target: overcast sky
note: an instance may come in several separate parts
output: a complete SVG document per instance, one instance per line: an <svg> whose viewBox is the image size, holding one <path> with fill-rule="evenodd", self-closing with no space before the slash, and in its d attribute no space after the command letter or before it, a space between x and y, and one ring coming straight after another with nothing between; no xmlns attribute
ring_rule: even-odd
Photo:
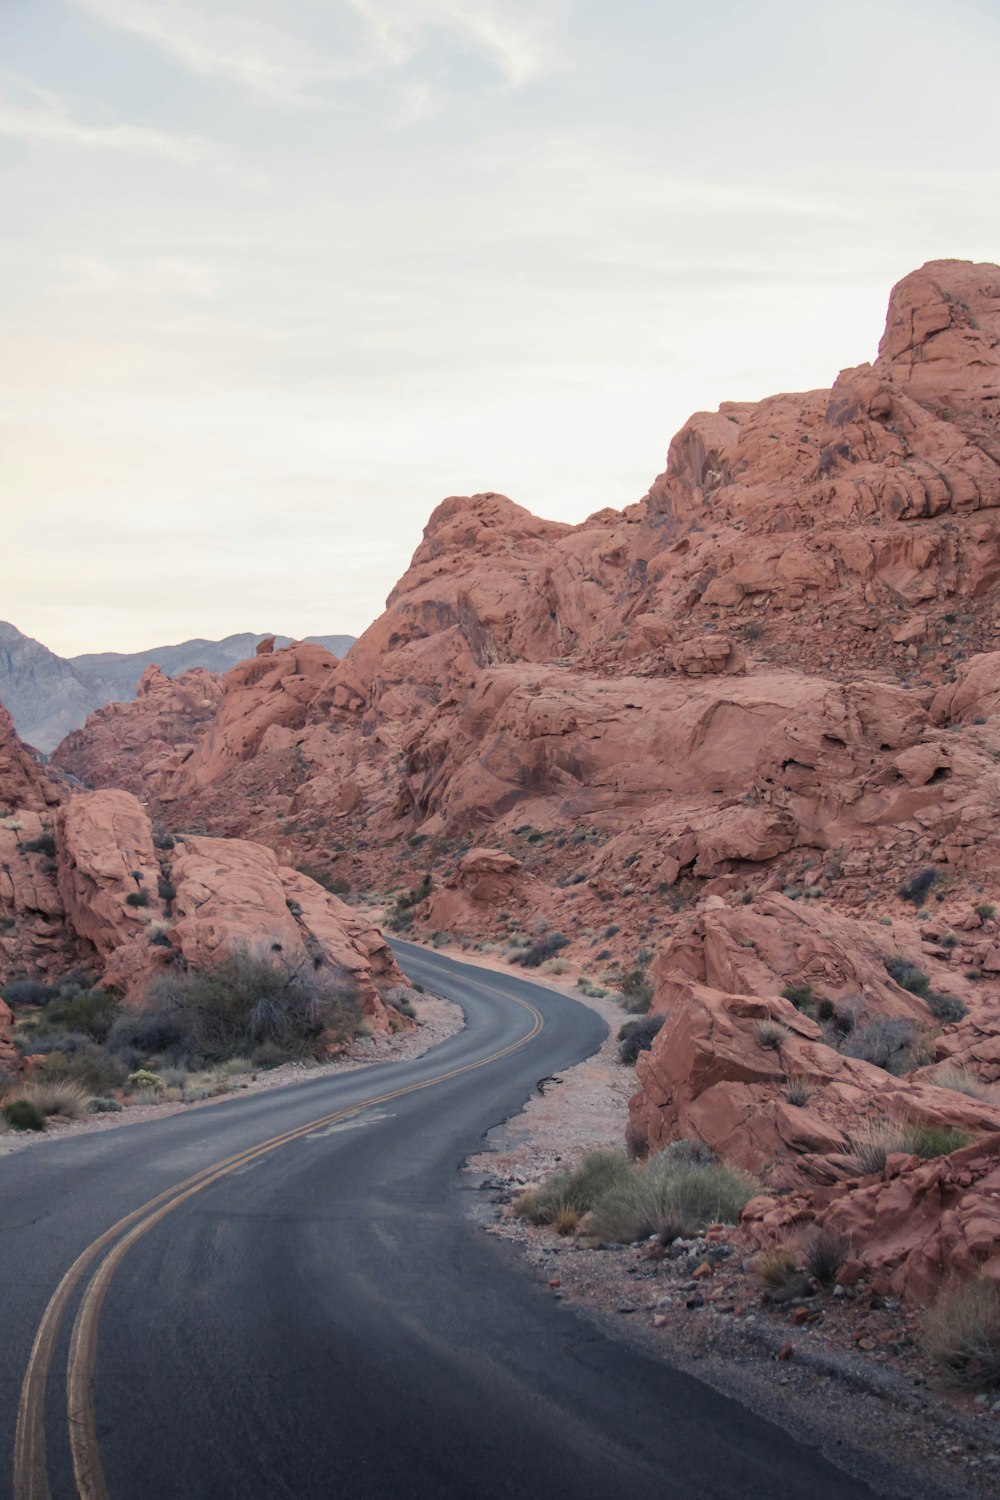
<svg viewBox="0 0 1000 1500"><path fill-rule="evenodd" d="M379 611L440 497L494 488L547 517L572 520L638 499L664 464L668 440L693 410L831 382L840 368L874 356L891 283L931 257L1000 260L997 79L1000 11L993 0L807 5L798 0L682 0L85 0L0 0L0 314L4 327L0 399L1 615L64 654L252 630L359 633Z"/></svg>

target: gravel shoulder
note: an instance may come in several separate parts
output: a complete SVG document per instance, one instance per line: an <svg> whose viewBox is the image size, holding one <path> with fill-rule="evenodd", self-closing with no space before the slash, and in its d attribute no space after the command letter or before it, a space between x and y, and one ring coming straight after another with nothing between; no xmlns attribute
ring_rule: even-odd
<svg viewBox="0 0 1000 1500"><path fill-rule="evenodd" d="M273 1069L234 1076L229 1082L229 1092L202 1101L126 1106L121 1112L90 1115L80 1121L51 1121L44 1133L8 1131L0 1134L0 1157L20 1150L43 1147L49 1141L120 1128L162 1118L184 1111L213 1109L242 1094L291 1087L321 1077L353 1071L377 1063L416 1059L462 1029L465 1023L461 1007L448 1000L415 993L411 998L416 1015L417 1027L385 1037L368 1036L356 1039L342 1054L323 1064L288 1063Z"/></svg>
<svg viewBox="0 0 1000 1500"><path fill-rule="evenodd" d="M626 1014L611 1000L585 998L572 988L542 975L541 981L599 1012L609 1024L609 1035L599 1052L577 1067L544 1081L522 1111L489 1134L485 1147L466 1166L483 1191L467 1195L482 1230L500 1239L558 1299L597 1322L605 1331L681 1368L816 1446L833 1462L898 1500L962 1500L1000 1494L1000 1392L981 1399L943 1391L919 1350L919 1314L860 1285L777 1306L766 1305L738 1232L672 1247L674 1257L651 1258L649 1245L594 1248L581 1238L565 1238L512 1217L511 1205L524 1189L595 1148L622 1148L634 1076L618 1062L616 1036ZM462 961L477 962L479 957L462 951ZM483 967L508 968L492 958Z"/></svg>

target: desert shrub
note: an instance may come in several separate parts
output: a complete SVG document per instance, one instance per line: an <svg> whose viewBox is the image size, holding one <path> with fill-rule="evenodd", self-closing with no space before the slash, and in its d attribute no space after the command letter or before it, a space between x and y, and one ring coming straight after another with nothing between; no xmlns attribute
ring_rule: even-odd
<svg viewBox="0 0 1000 1500"><path fill-rule="evenodd" d="M781 996L789 1001L799 1010L807 1014L815 1014L816 1006L816 999L814 995L812 985L808 983L786 985L781 991Z"/></svg>
<svg viewBox="0 0 1000 1500"><path fill-rule="evenodd" d="M26 1099L47 1117L59 1115L72 1119L81 1118L87 1111L90 1095L80 1084L68 1079L48 1079L38 1076L21 1087L16 1097Z"/></svg>
<svg viewBox="0 0 1000 1500"><path fill-rule="evenodd" d="M129 1087L133 1092L150 1091L159 1093L165 1086L163 1078L157 1073L149 1069L141 1068L129 1073L127 1080Z"/></svg>
<svg viewBox="0 0 1000 1500"><path fill-rule="evenodd" d="M783 1092L787 1101L794 1106L803 1107L809 1103L816 1091L816 1084L805 1075L789 1075Z"/></svg>
<svg viewBox="0 0 1000 1500"><path fill-rule="evenodd" d="M968 1008L961 999L946 992L938 991L930 991L925 998L928 1006L933 1016L944 1025L951 1025L963 1019L968 1014Z"/></svg>
<svg viewBox="0 0 1000 1500"><path fill-rule="evenodd" d="M955 1065L945 1064L936 1068L933 1075L926 1080L935 1086L951 1090L985 1102L997 1102L998 1089L996 1085L985 1083L967 1069Z"/></svg>
<svg viewBox="0 0 1000 1500"><path fill-rule="evenodd" d="M119 1101L108 1097L95 1097L90 1100L87 1112L96 1114L122 1112L123 1106Z"/></svg>
<svg viewBox="0 0 1000 1500"><path fill-rule="evenodd" d="M58 988L42 981L23 978L11 981L3 986L2 995L6 1002L13 1008L25 1005L39 1005L51 1000L58 994Z"/></svg>
<svg viewBox="0 0 1000 1500"><path fill-rule="evenodd" d="M107 1039L114 1023L121 1011L120 997L113 991L99 989L75 993L64 992L49 1002L34 1029L34 1036L41 1037L62 1031L84 1034L100 1044Z"/></svg>
<svg viewBox="0 0 1000 1500"><path fill-rule="evenodd" d="M791 1035L789 1029L779 1022L769 1018L764 1018L757 1022L755 1028L757 1039L761 1046L769 1050L778 1050Z"/></svg>
<svg viewBox="0 0 1000 1500"><path fill-rule="evenodd" d="M618 1032L619 1056L620 1062L626 1065L634 1065L640 1052L649 1050L655 1037L661 1029L665 1019L664 1015L648 1016L625 1023Z"/></svg>
<svg viewBox="0 0 1000 1500"><path fill-rule="evenodd" d="M428 898L432 889L432 878L429 872L424 874L418 886L405 893L399 895L396 899L396 911L404 911L420 904Z"/></svg>
<svg viewBox="0 0 1000 1500"><path fill-rule="evenodd" d="M719 1160L717 1153L703 1141L691 1139L681 1139L667 1144L657 1155L661 1164L672 1163L687 1165L713 1166L718 1164Z"/></svg>
<svg viewBox="0 0 1000 1500"><path fill-rule="evenodd" d="M908 1135L908 1148L913 1154L925 1159L931 1159L951 1154L972 1143L972 1137L959 1129L921 1124L917 1124L910 1127Z"/></svg>
<svg viewBox="0 0 1000 1500"><path fill-rule="evenodd" d="M925 867L922 871L901 883L897 888L898 894L903 900L910 902L916 906L921 906L930 890L938 878L938 871L932 867Z"/></svg>
<svg viewBox="0 0 1000 1500"><path fill-rule="evenodd" d="M901 955L896 955L884 960L886 970L892 979L904 989L923 998L930 990L930 978L908 959Z"/></svg>
<svg viewBox="0 0 1000 1500"><path fill-rule="evenodd" d="M46 1129L46 1117L38 1106L32 1101L22 1097L6 1101L2 1108L3 1117L11 1129L21 1131L42 1131Z"/></svg>
<svg viewBox="0 0 1000 1500"><path fill-rule="evenodd" d="M409 931L413 925L413 912L405 907L401 907L397 905L387 915L385 922L391 931L401 933Z"/></svg>
<svg viewBox="0 0 1000 1500"><path fill-rule="evenodd" d="M580 1215L589 1211L599 1199L617 1183L625 1179L632 1170L623 1154L611 1151L594 1151L587 1154L576 1168L559 1170L538 1187L523 1194L514 1205L514 1214L536 1224L553 1223L559 1215L571 1210Z"/></svg>
<svg viewBox="0 0 1000 1500"><path fill-rule="evenodd" d="M687 1162L661 1152L644 1164L633 1166L627 1176L602 1195L595 1205L592 1217L593 1232L601 1239L618 1242L631 1242L656 1233L664 1240L697 1232L714 1222L734 1222L757 1186L746 1174L723 1164L705 1165Z"/></svg>
<svg viewBox="0 0 1000 1500"><path fill-rule="evenodd" d="M37 837L24 842L23 849L28 852L43 854L51 858L56 855L56 844L52 833L44 833Z"/></svg>
<svg viewBox="0 0 1000 1500"><path fill-rule="evenodd" d="M759 1281L769 1289L776 1290L785 1287L797 1273L796 1257L791 1250L783 1246L776 1246L760 1253L754 1260L752 1269Z"/></svg>
<svg viewBox="0 0 1000 1500"><path fill-rule="evenodd" d="M865 1173L877 1173L884 1170L888 1154L903 1153L929 1159L949 1154L971 1143L971 1137L958 1130L902 1120L885 1118L866 1122L849 1135L851 1153L857 1158Z"/></svg>
<svg viewBox="0 0 1000 1500"><path fill-rule="evenodd" d="M906 1018L876 1017L857 1026L841 1045L844 1054L873 1064L896 1076L901 1076L917 1065L920 1042L919 1036L913 1022Z"/></svg>
<svg viewBox="0 0 1000 1500"><path fill-rule="evenodd" d="M132 1092L132 1103L136 1106L146 1106L155 1105L166 1102L168 1093L166 1089L147 1085L135 1088Z"/></svg>
<svg viewBox="0 0 1000 1500"><path fill-rule="evenodd" d="M624 975L620 984L622 998L621 1003L626 1010L635 1014L646 1014L652 1002L653 994L653 986L644 969L637 966Z"/></svg>
<svg viewBox="0 0 1000 1500"><path fill-rule="evenodd" d="M453 936L450 932L443 930L437 930L432 934L431 939L432 946L437 950L454 942Z"/></svg>
<svg viewBox="0 0 1000 1500"><path fill-rule="evenodd" d="M561 932L548 933L529 946L510 956L511 963L531 968L538 968L545 961L567 946L569 941Z"/></svg>
<svg viewBox="0 0 1000 1500"><path fill-rule="evenodd" d="M165 877L161 877L157 883L157 890L159 898L166 903L172 902L176 896L176 888L170 880Z"/></svg>
<svg viewBox="0 0 1000 1500"><path fill-rule="evenodd" d="M93 1043L82 1040L81 1044L66 1050L51 1050L36 1063L36 1076L52 1083L63 1082L80 1087L89 1095L104 1096L125 1085L128 1070L121 1058L107 1052Z"/></svg>
<svg viewBox="0 0 1000 1500"><path fill-rule="evenodd" d="M831 1285L850 1251L850 1243L846 1237L831 1227L816 1227L805 1243L805 1262L807 1270L822 1286Z"/></svg>
<svg viewBox="0 0 1000 1500"><path fill-rule="evenodd" d="M978 916L983 920L989 920L995 917L997 910L996 906L991 903L984 902L977 905L975 909Z"/></svg>
<svg viewBox="0 0 1000 1500"><path fill-rule="evenodd" d="M286 1060L323 1056L331 1043L343 1043L358 1032L361 1022L354 981L346 974L338 978L332 971L255 955L241 948L213 967L190 973L176 972L156 978L150 988L146 1013L117 1022L111 1041L147 1052L165 1053L171 1061L197 1066L218 1063L235 1056L249 1058L266 1042L281 1048Z"/></svg>
<svg viewBox="0 0 1000 1500"><path fill-rule="evenodd" d="M816 1010L816 1017L820 1022L831 1021L835 1019L837 1013L836 1008L832 1000L827 997L822 997L817 1001Z"/></svg>
<svg viewBox="0 0 1000 1500"><path fill-rule="evenodd" d="M289 1060L286 1051L280 1044L268 1041L255 1048L252 1055L253 1066L261 1070L269 1070L282 1065Z"/></svg>
<svg viewBox="0 0 1000 1500"><path fill-rule="evenodd" d="M125 898L126 902L130 907L137 908L149 907L150 899L148 893L144 890L129 892Z"/></svg>
<svg viewBox="0 0 1000 1500"><path fill-rule="evenodd" d="M945 1288L923 1318L923 1345L926 1353L951 1384L978 1390L1000 1385L1000 1285L982 1276Z"/></svg>
<svg viewBox="0 0 1000 1500"><path fill-rule="evenodd" d="M168 932L162 928L154 931L150 936L149 942L151 946L155 946L168 948L172 948L172 942Z"/></svg>

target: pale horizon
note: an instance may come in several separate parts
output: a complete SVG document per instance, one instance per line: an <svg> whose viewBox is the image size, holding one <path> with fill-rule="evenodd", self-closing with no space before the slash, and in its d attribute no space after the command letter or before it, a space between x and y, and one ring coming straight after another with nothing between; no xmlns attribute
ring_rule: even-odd
<svg viewBox="0 0 1000 1500"><path fill-rule="evenodd" d="M874 358L891 285L929 259L1000 260L1000 175L993 158L998 15L984 2L959 0L944 14L924 0L807 13L785 0L750 8L725 0L707 16L625 0L612 16L588 0L301 0L293 18L276 1L0 0L0 169L11 214L0 247L0 300L5 326L0 427L5 586L0 615L62 656L228 636L260 625L294 636L364 633L409 561L432 509L446 496L493 489L546 518L577 523L597 509L634 503L664 467L669 440L695 410L831 384L840 369Z"/></svg>

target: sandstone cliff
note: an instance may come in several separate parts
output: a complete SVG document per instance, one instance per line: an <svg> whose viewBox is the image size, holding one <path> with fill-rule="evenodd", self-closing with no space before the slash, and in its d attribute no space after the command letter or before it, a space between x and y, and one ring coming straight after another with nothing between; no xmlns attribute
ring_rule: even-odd
<svg viewBox="0 0 1000 1500"><path fill-rule="evenodd" d="M639 1069L632 1138L641 1148L692 1132L814 1202L841 1189L851 1122L899 1116L986 1142L955 1179L976 1187L973 1244L989 1211L996 1104L937 1085L933 1069L958 1064L984 1089L1000 1077L1000 945L995 917L1000 888L1000 651L1000 267L938 260L907 276L893 291L876 359L839 374L830 388L697 413L671 443L666 470L636 504L570 526L543 521L494 492L443 501L382 614L341 663L297 644L231 670L197 712L176 702L199 684L157 682L122 712L98 714L58 752L57 763L92 784L121 784L142 795L167 828L257 839L286 867L301 864L387 900L391 924L423 936L443 930L514 956L539 940L592 983L644 986L669 1019ZM906 1023L920 1043L904 1079L845 1045L846 1015L863 1024ZM824 1019L780 995L806 986L832 1010ZM916 1202L926 1187L913 1163L893 1173ZM920 994L892 978L904 961L926 982ZM778 1048L760 1045L760 1022L788 1032ZM808 1105L788 1101L790 1078L804 1079ZM902 1270L898 1284L926 1285L927 1272Z"/></svg>

